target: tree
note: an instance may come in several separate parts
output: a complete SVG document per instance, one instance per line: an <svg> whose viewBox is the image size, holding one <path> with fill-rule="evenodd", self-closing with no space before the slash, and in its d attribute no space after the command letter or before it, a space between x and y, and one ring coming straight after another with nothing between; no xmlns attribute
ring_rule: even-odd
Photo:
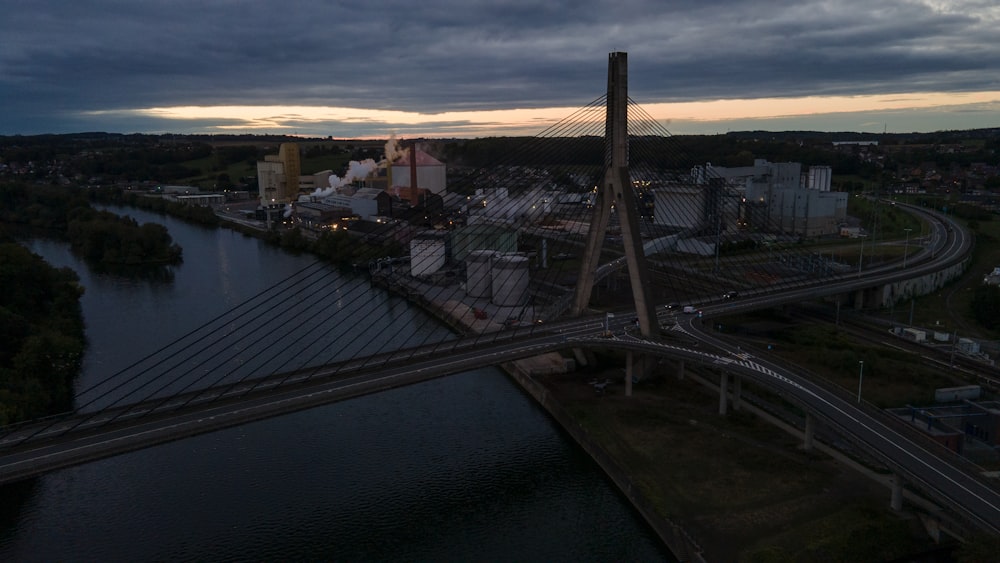
<svg viewBox="0 0 1000 563"><path fill-rule="evenodd" d="M79 301L81 292L76 275L72 270L52 268L36 255L16 243L0 243L0 336L4 344L0 351L0 426L69 409L72 401L72 382L80 370L84 345L83 321Z"/></svg>
<svg viewBox="0 0 1000 563"><path fill-rule="evenodd" d="M233 182L232 182L228 173L220 173L216 179L216 190L226 191L231 190L233 186Z"/></svg>

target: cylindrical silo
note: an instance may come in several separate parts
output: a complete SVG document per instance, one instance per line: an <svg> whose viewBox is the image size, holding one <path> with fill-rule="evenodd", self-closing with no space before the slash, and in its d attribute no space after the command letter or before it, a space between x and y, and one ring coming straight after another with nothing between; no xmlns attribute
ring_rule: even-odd
<svg viewBox="0 0 1000 563"><path fill-rule="evenodd" d="M446 259L446 242L444 237L436 232L418 234L410 241L410 273L414 276L421 276L436 273L444 266Z"/></svg>
<svg viewBox="0 0 1000 563"><path fill-rule="evenodd" d="M502 254L494 257L492 264L492 303L499 306L520 306L526 304L528 296L529 268L529 259L525 256L514 254Z"/></svg>
<svg viewBox="0 0 1000 563"><path fill-rule="evenodd" d="M466 260L466 267L467 279L466 288L468 296L477 297L492 297L491 261L495 252L491 250L476 250L469 253Z"/></svg>

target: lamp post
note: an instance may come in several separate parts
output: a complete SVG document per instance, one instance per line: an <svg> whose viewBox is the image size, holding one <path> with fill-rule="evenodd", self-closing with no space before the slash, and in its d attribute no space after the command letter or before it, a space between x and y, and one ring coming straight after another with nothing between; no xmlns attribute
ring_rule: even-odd
<svg viewBox="0 0 1000 563"><path fill-rule="evenodd" d="M909 233L913 229L909 228L904 229L906 236L904 246L904 254L903 267L905 270L907 258L908 252L908 241Z"/></svg>
<svg viewBox="0 0 1000 563"><path fill-rule="evenodd" d="M857 398L857 402L860 403L861 401L861 392L863 376L863 360L859 362L859 382Z"/></svg>
<svg viewBox="0 0 1000 563"><path fill-rule="evenodd" d="M861 275L863 260L863 255L865 236L861 236L861 245L859 255L858 273L858 277L862 276Z"/></svg>

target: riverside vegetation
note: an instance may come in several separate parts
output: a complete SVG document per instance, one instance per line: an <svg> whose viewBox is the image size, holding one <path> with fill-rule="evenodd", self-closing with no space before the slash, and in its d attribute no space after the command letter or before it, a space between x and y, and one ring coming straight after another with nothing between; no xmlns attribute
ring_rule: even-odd
<svg viewBox="0 0 1000 563"><path fill-rule="evenodd" d="M720 419L715 413L717 399L712 392L701 392L667 377L647 395L626 400L618 394L597 397L589 387L574 379L563 386L580 394L574 407L582 424L613 446L608 450L623 457L653 500L664 501L676 493L682 513L702 505L694 493L700 488L721 496L748 491L754 493L777 492L775 499L745 497L738 508L737 529L728 538L742 539L742 548L732 545L731 560L758 561L801 560L871 560L901 556L920 548L904 529L910 526L885 513L885 491L876 491L874 505L816 491L829 479L841 484L841 469L798 450L798 444L744 413ZM854 192L914 180L917 165L936 161L937 168L970 170L972 162L994 161L1000 138L995 130L978 135L956 132L917 136L881 135L878 148L842 150L829 149L829 140L868 139L863 135L830 134L811 142L808 133L741 133L686 139L687 167L710 161L727 166L749 165L753 158L830 165L838 172L834 188ZM162 151L168 164L151 173L134 171L125 164L147 164L149 157L132 158L138 142L156 146L158 138L110 136L100 152L92 145L102 141L90 133L86 139L65 138L40 139L35 148L26 138L0 139L8 161L58 162L61 166L26 168L35 178L55 174L79 160L93 183L111 184L153 177L162 182L174 179L193 184L194 155L189 146L172 140ZM444 143L449 161L470 166L497 161L492 155L511 141L503 139ZM262 150L225 159L199 171L208 184L224 189L223 176L236 178L249 173ZM978 179L966 173L955 181L936 180L928 189L942 192L941 199L953 207L960 188L995 190L1000 184L1000 176ZM988 540L967 544L952 554L960 561L993 561L1000 546ZM317 250L300 231L262 235L269 241L295 251ZM699 521L708 530L721 530L733 499L727 499ZM345 263L357 248L331 234L324 243L338 262ZM85 141L89 150L77 159L55 159L55 155L74 151L50 149L52 144L65 142L75 148ZM741 522L762 521L781 522L753 541L752 526L740 526ZM164 205L164 212L180 214L157 200L139 197L132 205ZM764 486L746 486L749 473L770 478ZM828 353L848 362L850 352L837 348ZM194 145L207 162L212 150ZM675 443L673 436L690 435L690 443ZM16 143L20 154L12 154L3 144ZM973 292L968 292L962 307L952 308L966 311ZM811 518L805 513L809 502L817 502ZM343 157L359 160L370 155L355 153ZM852 345L848 351L858 354L868 351ZM872 150L885 156L880 165ZM275 151L279 140L267 139ZM0 211L7 208L0 192ZM833 505L828 517L820 512ZM682 477L702 477L700 483ZM992 226L988 219L978 219L985 226ZM760 456L762 449L777 455ZM256 185L243 187L253 194ZM317 165L311 169L337 168ZM872 383L879 381L873 371Z"/></svg>
<svg viewBox="0 0 1000 563"><path fill-rule="evenodd" d="M85 343L83 319L79 301L82 290L75 272L67 268L54 268L22 246L8 238L0 241L0 339L4 344L0 349L0 426L71 409L72 402L72 384L80 370Z"/></svg>
<svg viewBox="0 0 1000 563"><path fill-rule="evenodd" d="M0 426L69 410L72 406L74 380L80 372L86 342L80 300L83 290L74 271L67 268L55 268L16 242L10 232L16 231L33 236L53 236L68 240L73 250L95 265L104 268L129 267L134 274L144 268L158 268L181 261L181 248L173 242L165 227L151 223L140 225L133 219L93 209L84 194L78 189L12 183L0 186L0 337L4 344L0 349Z"/></svg>

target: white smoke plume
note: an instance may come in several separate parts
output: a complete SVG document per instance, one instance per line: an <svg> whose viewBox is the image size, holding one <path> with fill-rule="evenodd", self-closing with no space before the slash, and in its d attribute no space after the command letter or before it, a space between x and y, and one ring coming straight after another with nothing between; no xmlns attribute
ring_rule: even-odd
<svg viewBox="0 0 1000 563"><path fill-rule="evenodd" d="M401 148L393 133L384 146L385 158L377 163L372 159L366 159L362 161L350 161L346 172L343 178L332 174L329 179L329 187L324 189L317 188L312 195L319 198L325 197L334 194L344 185L357 180L366 178L378 168L382 168L392 163L398 158L407 154L409 149Z"/></svg>
<svg viewBox="0 0 1000 563"><path fill-rule="evenodd" d="M366 159L363 161L350 161L348 168L343 178L336 175L331 175L329 179L329 187L325 189L317 188L312 195L316 197L325 197L336 193L338 189L344 185L359 179L363 179L370 175L379 165L372 159Z"/></svg>
<svg viewBox="0 0 1000 563"><path fill-rule="evenodd" d="M385 156L385 161L390 165L397 159L405 155L409 152L409 149L401 147L394 134L392 134L386 143L384 148Z"/></svg>

